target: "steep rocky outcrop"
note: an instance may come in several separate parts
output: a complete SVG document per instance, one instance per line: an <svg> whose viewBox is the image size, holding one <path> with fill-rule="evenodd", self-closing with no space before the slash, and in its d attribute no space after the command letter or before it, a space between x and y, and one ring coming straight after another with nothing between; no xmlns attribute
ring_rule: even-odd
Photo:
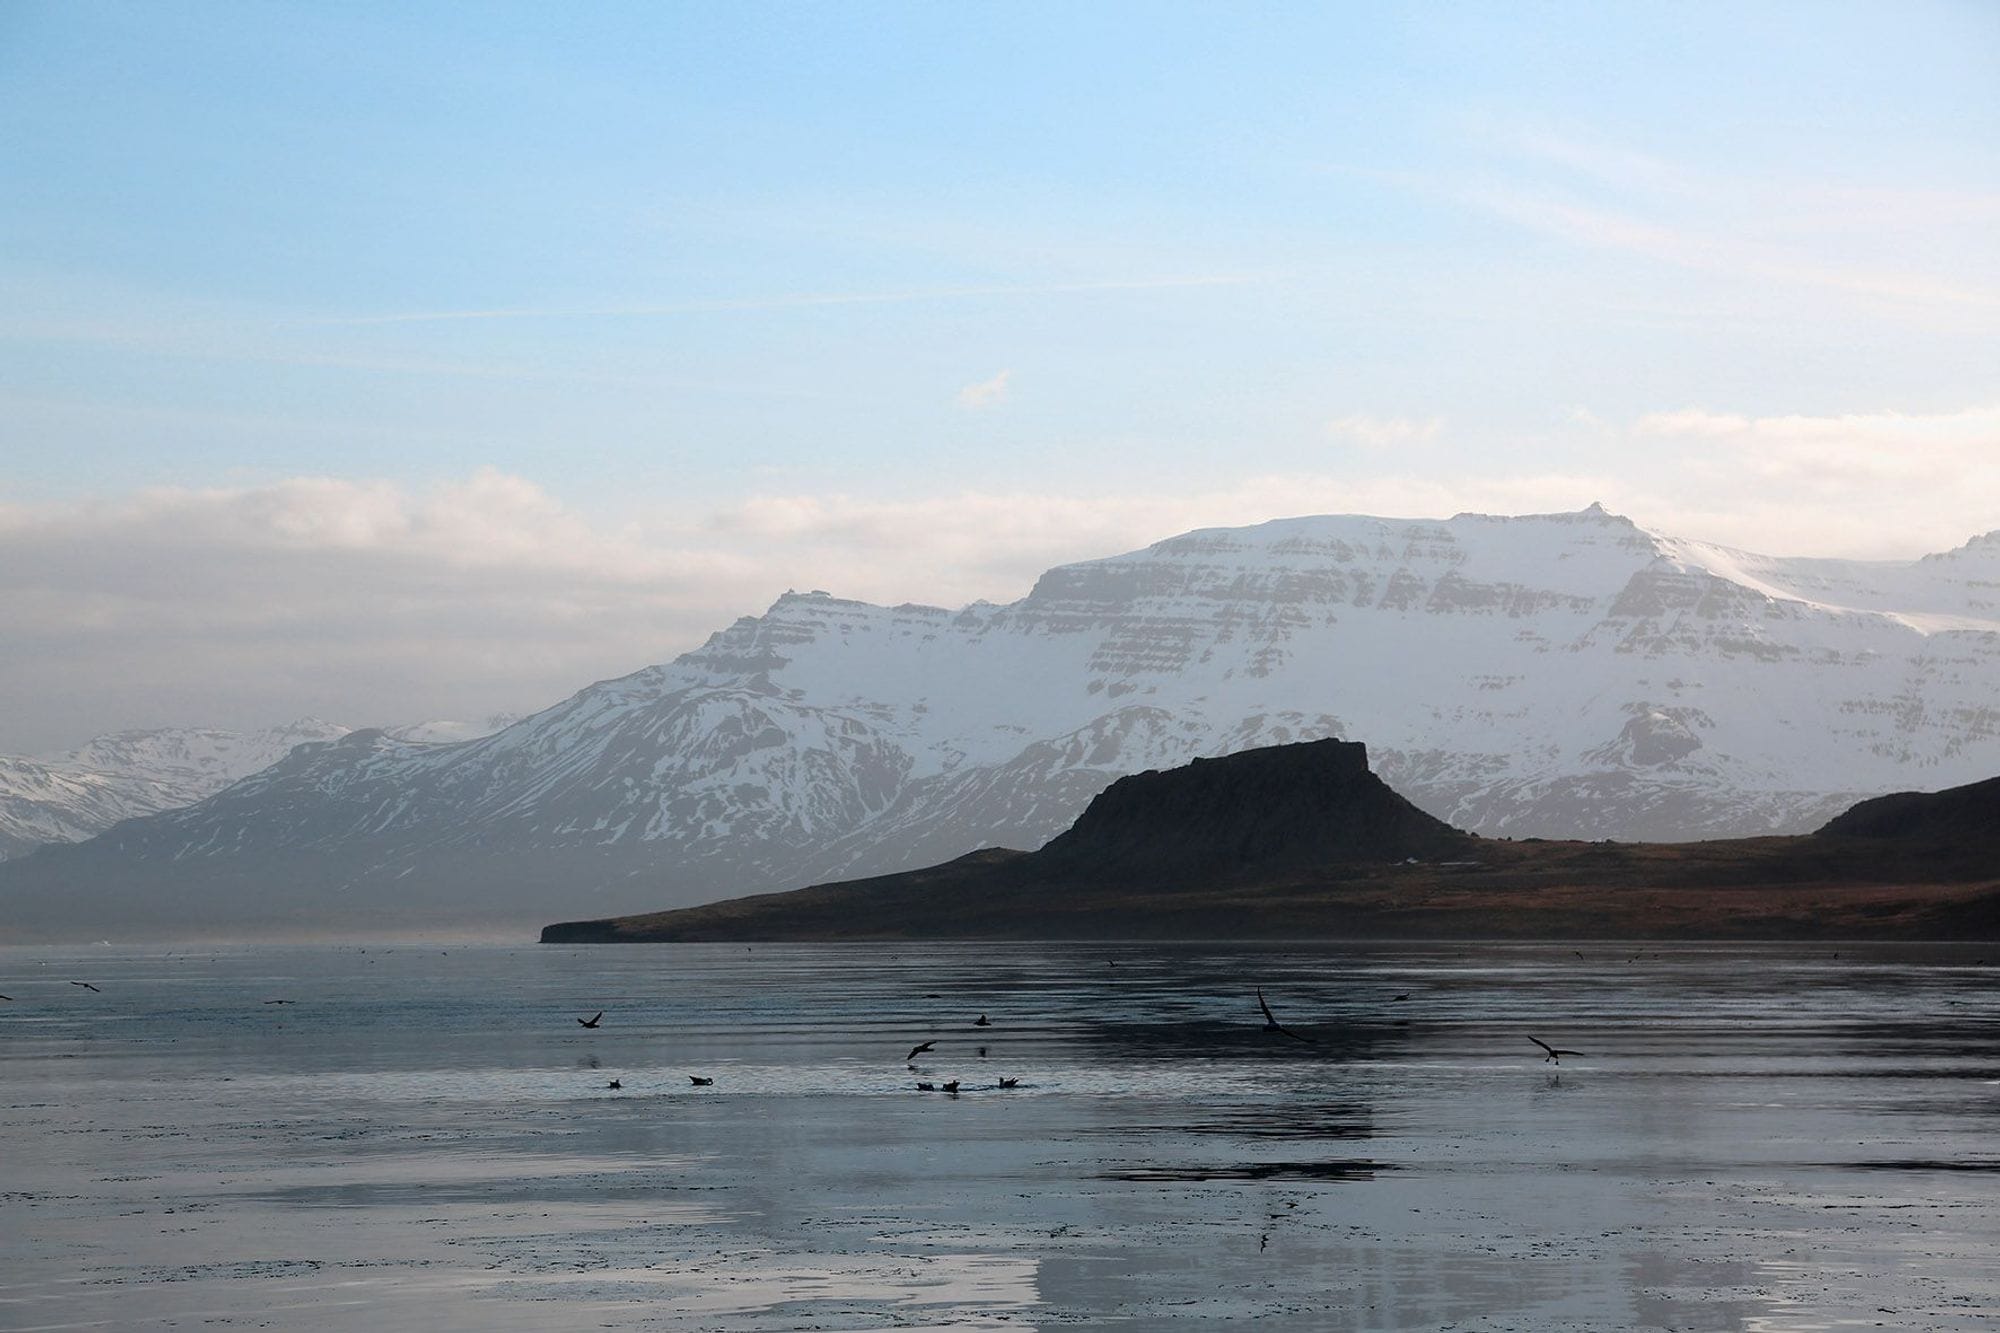
<svg viewBox="0 0 2000 1333"><path fill-rule="evenodd" d="M1417 809L1370 772L1365 744L1323 740L1202 759L1168 772L1152 771L1119 779L1094 799L1071 827L1021 864L1025 871L1047 879L1168 886L1229 880L1245 874L1270 875L1337 865L1447 856L1461 852L1476 839Z"/></svg>

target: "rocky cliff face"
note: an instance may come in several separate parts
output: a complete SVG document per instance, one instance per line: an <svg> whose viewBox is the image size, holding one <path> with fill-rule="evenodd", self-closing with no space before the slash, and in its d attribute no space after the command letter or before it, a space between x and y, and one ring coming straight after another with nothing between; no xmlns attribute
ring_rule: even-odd
<svg viewBox="0 0 2000 1333"><path fill-rule="evenodd" d="M182 914L205 901L291 920L610 913L913 868L984 845L1040 846L1118 776L1267 745L1329 737L1366 740L1382 778L1432 815L1485 834L1655 839L1807 830L1864 796L1971 781L2000 771L2000 546L1993 536L1921 561L1877 563L1767 558L1658 535L1595 507L1574 514L1416 521L1330 516L1189 533L1134 553L1050 570L1018 603L880 607L819 594L789 594L674 662L594 686L495 735L454 746L414 746L380 734L306 751L196 807L125 824L83 846L0 867L0 900L59 918L109 905Z"/></svg>

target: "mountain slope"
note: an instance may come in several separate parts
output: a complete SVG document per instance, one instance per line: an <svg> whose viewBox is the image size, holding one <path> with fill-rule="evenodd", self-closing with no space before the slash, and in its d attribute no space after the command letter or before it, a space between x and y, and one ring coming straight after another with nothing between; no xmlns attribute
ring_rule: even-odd
<svg viewBox="0 0 2000 1333"><path fill-rule="evenodd" d="M1480 833L1658 840L1813 828L1863 796L1983 779L2000 766L2000 534L1915 562L1772 559L1657 535L1594 506L1579 513L1425 521L1326 516L1188 533L1130 554L1051 569L1021 601L950 610L789 593L674 662L593 686L492 736L455 745L413 746L376 732L308 750L210 800L0 867L0 899L25 930L61 930L65 919L181 920L203 903L234 926L600 915L913 868L984 845L1036 846L1059 832L1115 777L1266 745L1331 736L1367 739L1382 777L1429 813Z"/></svg>

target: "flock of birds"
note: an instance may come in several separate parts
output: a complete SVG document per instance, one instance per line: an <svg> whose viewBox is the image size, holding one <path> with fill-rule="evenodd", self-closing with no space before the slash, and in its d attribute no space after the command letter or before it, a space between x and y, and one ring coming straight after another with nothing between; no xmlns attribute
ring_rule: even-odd
<svg viewBox="0 0 2000 1333"><path fill-rule="evenodd" d="M1257 1003L1264 1020L1263 1032L1306 1044L1317 1044L1317 1039L1292 1030L1279 1022L1259 986L1256 990ZM1543 1063L1559 1063L1562 1056L1585 1058L1585 1052L1553 1046L1532 1035L1527 1039L1545 1052ZM955 1096L961 1091L962 1080L953 1079L939 1083L927 1080L916 1080L915 1089L922 1092L941 1092ZM918 1055L935 1052L936 1040L932 1039L915 1044L903 1059L906 1067L911 1073L926 1073L914 1063ZM601 1010L586 1018L577 1016L574 1021L587 1031L600 1029L606 1013ZM716 1083L713 1076L688 1074L692 1087L711 1087ZM1010 1090L1019 1087L1019 1077L1000 1077L994 1086L994 1090ZM102 993L99 987L86 980L71 980L68 984L96 993ZM976 1028L987 1028L993 1025L988 1015L982 1012L970 1025ZM622 1080L614 1078L607 1085L608 1090L623 1090ZM1404 1002L1410 999L1409 992L1394 995L1393 1002ZM981 1058L987 1056L988 1048L982 1044L976 1051ZM262 1002L266 1004L289 1004L289 1000L275 999ZM14 997L0 993L0 1002L13 1002Z"/></svg>
<svg viewBox="0 0 2000 1333"><path fill-rule="evenodd" d="M939 1092L955 1096L962 1090L962 1079L940 1082L920 1080L915 1083L916 1091ZM905 1067L912 1073L923 1073L914 1062L918 1055L934 1051L937 1044L934 1039L921 1042L911 1048L904 1058ZM588 1018L576 1017L574 1021L583 1029L594 1030L601 1028L606 1012L600 1010ZM1019 1077L999 1077L992 1090L1010 1090L1019 1088ZM714 1076L688 1074L689 1083L695 1087L709 1087L715 1084ZM976 1028L987 1028L994 1025L988 1015L981 1013L970 1025ZM606 1086L608 1090L623 1090L622 1079L613 1078ZM982 1058L988 1055L988 1046L980 1045L976 1052Z"/></svg>
<svg viewBox="0 0 2000 1333"><path fill-rule="evenodd" d="M1280 1022L1270 1007L1260 986L1255 989L1257 1003L1264 1020L1263 1032L1306 1044L1318 1044L1317 1039L1292 1030ZM936 1051L936 1038L914 1044L903 1058L907 1070L913 1074L929 1073L914 1062L918 1056ZM1529 1035L1528 1040L1545 1052L1543 1063L1560 1063L1561 1056L1586 1057L1583 1051L1556 1047ZM962 1080L956 1079L940 1082L921 1079L915 1082L915 1090L921 1092L940 1092L954 1096L961 1092ZM605 1012L599 1011L589 1018L576 1017L575 1021L583 1028L594 1030L600 1028ZM1011 1090L1019 1087L1019 1077L999 1077L993 1090ZM694 1087L709 1087L715 1084L714 1077L690 1074L688 1078ZM981 1013L970 1025L976 1028L987 1028L993 1026L988 1015ZM622 1090L622 1081L614 1078L607 1084L608 1090ZM1405 991L1392 997L1392 1002L1407 1002L1411 997ZM982 1045L977 1048L977 1055L985 1058L989 1049Z"/></svg>

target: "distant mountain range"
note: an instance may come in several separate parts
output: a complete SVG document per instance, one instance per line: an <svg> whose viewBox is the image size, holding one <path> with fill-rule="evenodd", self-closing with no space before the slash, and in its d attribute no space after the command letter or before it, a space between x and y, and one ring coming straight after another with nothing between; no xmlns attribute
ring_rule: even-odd
<svg viewBox="0 0 2000 1333"><path fill-rule="evenodd" d="M0 756L0 860L18 856L43 844L82 841L124 820L188 806L282 759L298 744L335 739L349 729L311 718L251 733L211 728L167 728L125 731L97 737L75 750L44 756Z"/></svg>
<svg viewBox="0 0 2000 1333"><path fill-rule="evenodd" d="M0 929L22 934L225 924L239 929L411 925L606 915L921 867L982 846L1038 847L1121 774L1319 736L1366 740L1382 778L1430 814L1487 835L1667 840L1809 830L1867 795L1959 785L2000 772L2000 532L1919 561L1871 562L1766 557L1657 534L1594 506L1577 513L1427 521L1325 516L1187 533L1135 553L1050 569L1023 600L951 610L790 593L673 662L600 684L482 740L423 746L374 730L314 744L202 801L0 866Z"/></svg>
<svg viewBox="0 0 2000 1333"><path fill-rule="evenodd" d="M83 841L127 819L189 806L283 759L297 745L338 739L352 729L311 717L258 731L189 727L131 730L99 736L71 751L39 756L0 756L0 862L47 844ZM483 724L429 722L394 728L390 734L419 743L452 743L492 733L519 719L498 716Z"/></svg>

